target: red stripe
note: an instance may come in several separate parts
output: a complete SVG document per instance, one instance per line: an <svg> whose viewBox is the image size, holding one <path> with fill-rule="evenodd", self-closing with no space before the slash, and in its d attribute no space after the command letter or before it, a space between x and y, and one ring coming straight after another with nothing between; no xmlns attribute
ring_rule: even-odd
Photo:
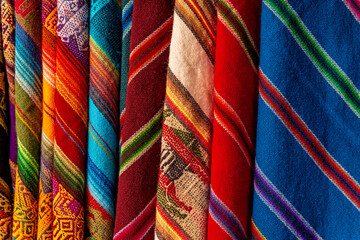
<svg viewBox="0 0 360 240"><path fill-rule="evenodd" d="M360 188L348 173L333 159L322 145L311 132L286 100L281 94L264 75L260 72L260 81L261 79L260 91L261 95L264 99L279 116L291 132L306 150L328 177L332 179L337 186L345 193L358 208L360 208L360 200L358 196L360 196ZM272 96L267 93L262 85L266 87L266 90L270 92ZM355 195L350 189L351 187L356 193ZM339 174L341 178L337 176Z"/></svg>
<svg viewBox="0 0 360 240"><path fill-rule="evenodd" d="M210 142L206 140L203 136L200 131L198 131L194 124L188 119L188 117L183 114L182 110L177 107L171 100L167 95L169 93L166 93L166 104L169 108L180 120L183 124L195 137L205 149L207 152L211 147Z"/></svg>

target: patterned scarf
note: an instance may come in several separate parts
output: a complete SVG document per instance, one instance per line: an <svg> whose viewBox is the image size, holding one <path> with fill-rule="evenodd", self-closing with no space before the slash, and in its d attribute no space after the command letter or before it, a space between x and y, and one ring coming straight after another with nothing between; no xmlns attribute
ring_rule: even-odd
<svg viewBox="0 0 360 240"><path fill-rule="evenodd" d="M358 224L360 204L360 171L357 160L360 153L360 130L359 126L360 108L360 69L353 64L358 61L360 48L359 38L355 37L360 33L359 14L359 1L306 1L264 0L262 7L260 70L260 94L258 114L256 162L254 178L253 224L252 228L254 239L359 239L360 231Z"/></svg>
<svg viewBox="0 0 360 240"><path fill-rule="evenodd" d="M90 72L89 95L88 157L87 162L87 186L86 193L87 199L86 208L86 216L87 226L90 234L89 239L112 239L114 228L115 214L116 192L117 168L118 164L119 114L119 78L121 54L121 17L121 6L119 2L115 0L110 1L104 0L92 0L90 11Z"/></svg>
<svg viewBox="0 0 360 240"><path fill-rule="evenodd" d="M156 234L158 239L206 239L206 233L210 175L210 160L212 131L213 95L216 30L216 10L212 0L176 0L172 40L170 48L169 67L167 76L165 105L164 110L164 120L162 132L162 149L157 197Z"/></svg>
<svg viewBox="0 0 360 240"><path fill-rule="evenodd" d="M4 146L8 146L9 142L8 135L9 134L8 127L8 114L7 93L7 89L5 69L5 61L3 55L3 51L2 42L1 41L0 47L0 146L2 146L0 151L0 239L11 239L11 217L12 213L11 196L11 181L8 149L3 147ZM1 33L0 34L0 41L2 40Z"/></svg>
<svg viewBox="0 0 360 240"><path fill-rule="evenodd" d="M40 1L31 0L33 1L15 0L16 26L15 37L16 41L15 62L15 87L16 109L16 126L18 149L18 171L16 176L12 233L13 238L18 239L35 239L37 231L37 221L39 185L39 172L40 152L42 113L42 75L41 48L42 34L41 21L41 6Z"/></svg>
<svg viewBox="0 0 360 240"><path fill-rule="evenodd" d="M218 16L215 71L214 88L214 115L211 173L211 185L208 230L208 239L249 239L250 231L252 184L252 174L255 157L255 141L258 87L259 39L260 7L261 1L219 0L217 4Z"/></svg>
<svg viewBox="0 0 360 240"><path fill-rule="evenodd" d="M1 12L2 34L2 42L4 58L6 66L6 77L8 84L9 107L10 117L10 124L9 128L10 136L9 145L10 173L11 171L12 185L13 189L15 188L17 165L17 140L16 136L15 115L15 54L15 19L14 2L11 0L1 0Z"/></svg>
<svg viewBox="0 0 360 240"><path fill-rule="evenodd" d="M42 34L42 51L43 81L43 117L41 147L41 163L40 174L39 197L39 210L37 239L43 239L52 236L53 212L52 213L53 199L52 185L53 169L54 133L55 121L55 86L56 50L56 27L57 17L56 0L42 0L42 21L43 25Z"/></svg>
<svg viewBox="0 0 360 240"><path fill-rule="evenodd" d="M127 239L131 238L142 239L154 239L154 230L157 180L161 146L160 142L163 104L165 94L166 72L169 53L168 48L170 43L173 18L173 4L166 0L154 0L150 4L140 0L134 0L134 6L130 48L129 77L127 91L126 111L124 118L124 125L122 131L122 139L119 182L118 187L118 197L116 227L114 239ZM149 21L149 16L153 16Z"/></svg>
<svg viewBox="0 0 360 240"><path fill-rule="evenodd" d="M55 123L54 162L53 194L54 198L53 202L54 220L53 228L54 234L54 240L67 238L74 239L84 239L84 200L85 174L87 151L88 115L88 91L89 69L89 28L88 24L89 12L89 3L85 0L57 0L57 7L58 20L57 25L56 78L55 114L56 116Z"/></svg>

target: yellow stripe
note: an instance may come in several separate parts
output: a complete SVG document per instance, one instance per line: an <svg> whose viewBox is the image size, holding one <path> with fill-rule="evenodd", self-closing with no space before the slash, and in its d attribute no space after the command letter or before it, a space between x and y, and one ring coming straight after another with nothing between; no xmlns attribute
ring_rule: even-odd
<svg viewBox="0 0 360 240"><path fill-rule="evenodd" d="M206 20L203 16L199 10L199 8L198 8L194 5L193 1L190 0L189 2L193 7L193 8L197 13L198 11L198 13L202 20L205 24L207 28L209 31L209 33L213 36L211 36L214 41L216 39L215 35L212 30L210 26L208 24Z"/></svg>
<svg viewBox="0 0 360 240"><path fill-rule="evenodd" d="M178 101L177 101L173 98L177 96L176 95L172 93L172 91L168 89L167 94L167 95L174 105L177 106L186 117L193 125L198 131L204 139L208 142L210 141L210 135L205 133L207 133L207 131L200 131L205 129L200 129L198 126L198 124L195 124L192 118L193 117L186 112L183 107L179 105L182 102Z"/></svg>
<svg viewBox="0 0 360 240"><path fill-rule="evenodd" d="M267 240L259 230L255 224L253 220L254 219L251 219L252 225L252 226L255 230L260 236L262 240Z"/></svg>
<svg viewBox="0 0 360 240"><path fill-rule="evenodd" d="M104 145L101 144L93 134L90 128L89 129L89 133L90 133L92 137L96 142L106 153L112 160L115 164L115 160L111 154L105 149Z"/></svg>
<svg viewBox="0 0 360 240"><path fill-rule="evenodd" d="M16 114L18 118L19 119L25 124L27 128L31 131L38 141L40 144L40 140L37 135L32 129L25 121L18 112L18 110L16 110Z"/></svg>
<svg viewBox="0 0 360 240"><path fill-rule="evenodd" d="M166 221L161 215L157 208L156 209L156 219L159 224L166 227L167 229L171 231L171 233L167 232L169 235L172 235L173 239L181 239L181 238ZM176 238L173 237L175 236Z"/></svg>

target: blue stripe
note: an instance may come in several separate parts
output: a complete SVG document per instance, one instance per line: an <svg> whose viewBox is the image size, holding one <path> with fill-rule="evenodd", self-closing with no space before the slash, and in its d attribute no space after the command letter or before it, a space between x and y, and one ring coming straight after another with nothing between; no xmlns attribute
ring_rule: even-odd
<svg viewBox="0 0 360 240"><path fill-rule="evenodd" d="M239 221L236 217L221 201L214 193L212 187L210 190L210 202L209 207L211 216L215 219L218 224L234 239L247 239L240 222Z"/></svg>

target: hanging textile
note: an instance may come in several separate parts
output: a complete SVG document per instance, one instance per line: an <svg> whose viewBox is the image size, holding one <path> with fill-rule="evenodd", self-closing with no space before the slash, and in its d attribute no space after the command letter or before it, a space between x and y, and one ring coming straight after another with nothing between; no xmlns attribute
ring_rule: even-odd
<svg viewBox="0 0 360 240"><path fill-rule="evenodd" d="M244 1L240 0L218 0L217 5L218 14L214 92L214 114L211 171L211 184L209 210L208 239L250 239L250 225L252 193L252 174L255 158L255 143L258 85L259 41L260 5L261 1L255 0Z"/></svg>
<svg viewBox="0 0 360 240"><path fill-rule="evenodd" d="M41 22L41 3L38 1L33 1L15 0L16 25L15 34L15 88L16 110L16 126L18 150L18 170L16 176L12 233L12 237L16 239L36 239L38 210L39 180L40 148L42 126L42 73L41 50L42 33Z"/></svg>
<svg viewBox="0 0 360 240"><path fill-rule="evenodd" d="M209 189L212 128L214 68L215 56L216 26L216 10L213 1L201 0L197 1L191 0L175 0L175 7L173 33L170 48L169 64L166 87L166 94L162 135L162 149L157 197L156 234L158 239L206 239L206 233Z"/></svg>
<svg viewBox="0 0 360 240"><path fill-rule="evenodd" d="M16 136L15 115L15 61L15 19L14 2L11 0L1 0L1 13L2 35L2 41L3 51L6 69L6 76L8 87L9 109L10 116L9 133L9 154L10 168L12 184L13 189L15 188L17 165L17 140Z"/></svg>
<svg viewBox="0 0 360 240"><path fill-rule="evenodd" d="M54 153L53 201L54 223L53 222L54 240L68 238L77 240L84 238L84 202L85 174L87 151L88 115L88 90L89 68L89 2L85 0L75 0L71 1L57 0L57 13L58 17L57 26L56 75L56 90L55 101L56 111ZM66 224L63 223L66 218Z"/></svg>
<svg viewBox="0 0 360 240"><path fill-rule="evenodd" d="M53 203L53 195L52 186L53 168L54 146L55 109L55 103L56 53L56 29L57 15L56 0L42 0L42 46L43 88L43 114L41 146L40 184L39 187L39 209L37 239L43 239L52 237L53 213L52 209Z"/></svg>
<svg viewBox="0 0 360 240"><path fill-rule="evenodd" d="M127 239L131 238L142 239L154 239L154 232L156 193L159 163L161 146L160 142L163 104L165 93L167 62L169 54L168 48L170 43L173 18L173 4L166 0L155 0L150 3L140 0L135 0L134 4L130 47L129 76L127 91L126 109L122 131L122 141L120 163L120 171L118 187L118 199L115 235L114 239Z"/></svg>
<svg viewBox="0 0 360 240"><path fill-rule="evenodd" d="M87 164L86 215L87 227L89 231L88 239L112 239L113 235L115 218L116 190L118 158L119 120L119 79L121 51L121 13L121 4L117 1L95 0L91 1L90 16L90 67L89 100L88 153Z"/></svg>
<svg viewBox="0 0 360 240"><path fill-rule="evenodd" d="M9 149L5 147L9 145L9 130L8 125L9 121L8 116L8 99L6 78L5 67L5 61L3 56L2 37L0 31L0 38L1 42L0 47L0 144L1 148L0 155L0 239L10 239L11 237L12 196L11 185L11 179L9 161Z"/></svg>
<svg viewBox="0 0 360 240"><path fill-rule="evenodd" d="M120 87L120 126L119 149L119 156L120 154L122 138L122 131L124 120L124 116L126 104L126 97L128 80L129 66L130 44L130 40L132 24L133 5L134 1L132 0L122 0L122 33L121 64Z"/></svg>
<svg viewBox="0 0 360 240"><path fill-rule="evenodd" d="M260 93L258 115L256 161L254 180L253 223L252 228L254 239L358 239L360 235L358 225L360 201L360 169L356 160L360 153L360 131L359 125L360 101L360 70L353 64L358 61L360 47L359 39L352 37L360 34L360 26L358 20L358 8L353 7L356 1L305 1L265 0L262 6L260 70Z"/></svg>

